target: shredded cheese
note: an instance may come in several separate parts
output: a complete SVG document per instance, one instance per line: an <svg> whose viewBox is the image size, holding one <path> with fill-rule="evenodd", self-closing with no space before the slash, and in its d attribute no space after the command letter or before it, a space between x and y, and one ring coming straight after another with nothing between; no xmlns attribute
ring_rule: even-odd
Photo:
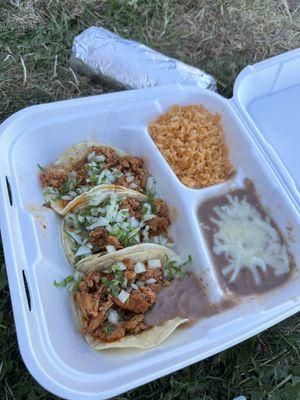
<svg viewBox="0 0 300 400"><path fill-rule="evenodd" d="M287 247L283 242L278 232L271 224L268 218L264 219L255 207L248 203L245 199L241 199L228 195L229 204L215 207L213 209L218 218L211 218L211 220L218 228L217 232L213 234L213 252L217 255L223 254L228 262L227 266L221 270L224 275L231 274L229 283L235 281L242 268L248 268L252 273L256 284L261 284L261 278L257 270L261 269L264 273L270 266L277 277L289 272L289 259Z"/></svg>

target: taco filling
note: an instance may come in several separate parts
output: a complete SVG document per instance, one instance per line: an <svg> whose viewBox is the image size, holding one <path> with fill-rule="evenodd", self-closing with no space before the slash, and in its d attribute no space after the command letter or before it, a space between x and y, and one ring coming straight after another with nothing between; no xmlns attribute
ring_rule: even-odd
<svg viewBox="0 0 300 400"><path fill-rule="evenodd" d="M145 200L131 196L122 196L113 191L109 196L99 203L86 205L86 206L68 214L65 218L63 229L69 243L76 262L85 257L93 254L105 252L113 252L120 249L142 243L153 243L165 246L172 247L173 244L168 235L168 230L170 223L169 212L166 204L163 200L155 199L150 195L141 197Z"/></svg>
<svg viewBox="0 0 300 400"><path fill-rule="evenodd" d="M107 343L117 341L128 335L135 335L152 327L145 322L145 315L157 301L158 293L162 288L169 286L174 278L183 275L182 267L189 262L190 258L185 262L177 258L171 258L167 256L140 261L136 261L133 257L127 257L113 263L101 271L91 271L82 276L74 291L74 301L80 315L81 327L81 334L90 335L94 338Z"/></svg>
<svg viewBox="0 0 300 400"><path fill-rule="evenodd" d="M148 173L144 167L144 163L142 158L128 155L122 152L109 147L93 145L88 147L85 155L81 158L71 163L55 162L50 166L45 168L41 168L40 179L45 195L53 201L59 202L60 206L64 207L76 197L88 191L95 186L102 184L114 184L133 189L143 193L147 187L153 186L153 178L148 176Z"/></svg>

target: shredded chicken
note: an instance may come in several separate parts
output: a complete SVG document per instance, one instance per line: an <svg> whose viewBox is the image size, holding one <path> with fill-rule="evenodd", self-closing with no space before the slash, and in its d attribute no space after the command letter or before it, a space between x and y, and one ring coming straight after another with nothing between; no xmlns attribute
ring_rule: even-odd
<svg viewBox="0 0 300 400"><path fill-rule="evenodd" d="M155 199L154 202L154 203L156 207L157 214L161 217L167 218L169 221L169 214L168 209L166 204L163 200L159 199Z"/></svg>
<svg viewBox="0 0 300 400"><path fill-rule="evenodd" d="M104 271L91 271L85 274L78 286L74 295L74 299L81 314L82 327L81 334L89 334L105 342L112 342L130 334L137 334L149 328L149 327L144 321L145 313L152 308L157 299L157 293L165 286L169 284L168 280L164 277L162 268L150 269L145 261L146 271L142 273L136 273L134 269L136 261L128 257L121 260L126 265L126 270L119 271L118 275L110 268ZM97 228L94 232L93 238L99 237L104 235L108 240L109 236L102 230L105 228ZM129 294L128 298L124 303L119 299L118 294L122 290L126 290ZM113 325L109 316L110 310L114 310L117 314L117 320ZM143 281L145 286L138 286L137 290L130 287L131 282L138 283L138 281ZM156 280L152 285L145 282L152 277ZM113 291L117 288L117 292ZM121 286L125 283L126 286Z"/></svg>
<svg viewBox="0 0 300 400"><path fill-rule="evenodd" d="M107 342L112 342L117 340L120 339L125 336L126 330L124 326L120 324L113 326L109 325L105 327L98 328L95 332L95 336L101 340ZM111 330L107 330L104 328L111 328Z"/></svg>
<svg viewBox="0 0 300 400"><path fill-rule="evenodd" d="M127 332L132 333L136 334L145 329L146 327L146 326L143 322L144 318L144 314L137 314L134 316L129 320L125 322L124 323L123 325Z"/></svg>
<svg viewBox="0 0 300 400"><path fill-rule="evenodd" d="M148 221L147 220L147 224L149 227L149 236L157 236L161 234L162 233L167 233L168 227L170 223L169 219L165 217L155 216L155 217Z"/></svg>
<svg viewBox="0 0 300 400"><path fill-rule="evenodd" d="M134 270L134 265L133 261L129 258L127 258L123 260L123 262L126 266L126 271L124 271L124 276L131 284L131 281L135 279L137 275L135 271Z"/></svg>
<svg viewBox="0 0 300 400"><path fill-rule="evenodd" d="M143 162L142 158L128 155L127 156L123 156L120 161L120 166L126 169L131 169L134 171L140 168L143 168Z"/></svg>
<svg viewBox="0 0 300 400"><path fill-rule="evenodd" d="M123 303L117 298L114 299L115 304L119 306L120 308L131 311L137 313L142 313L146 312L149 307L156 301L156 293L147 287L141 287L139 288L141 289L132 291L128 299L125 303Z"/></svg>
<svg viewBox="0 0 300 400"><path fill-rule="evenodd" d="M143 273L139 276L139 279L143 281L152 278L157 280L155 281L159 281L163 279L163 273L161 268L151 268L149 269L148 269Z"/></svg>
<svg viewBox="0 0 300 400"><path fill-rule="evenodd" d="M90 233L90 241L94 247L95 246L98 250L106 250L106 246L111 245L112 245L118 250L124 247L119 243L119 241L116 237L109 235L107 230L103 227L99 227L95 229Z"/></svg>
<svg viewBox="0 0 300 400"><path fill-rule="evenodd" d="M102 150L102 154L106 157L105 164L104 163L105 168L109 168L108 169L117 165L119 161L119 157L117 153L113 149L106 147L104 147L100 150Z"/></svg>
<svg viewBox="0 0 300 400"><path fill-rule="evenodd" d="M120 205L120 209L128 209L130 214L136 218L138 220L140 220L142 215L141 212L141 206L139 201L133 198L127 197L129 198L124 199Z"/></svg>
<svg viewBox="0 0 300 400"><path fill-rule="evenodd" d="M90 150L91 152L95 152L96 155L104 155L105 161L102 166L102 170L115 168L120 171L122 175L118 177L115 183L125 187L130 187L130 182L127 181L125 173L128 173L134 176L135 189L142 192L145 190L147 182L148 174L144 167L143 158L127 155L123 156L119 156L117 152L113 149L108 147L103 147L93 146ZM59 166L50 166L41 172L40 176L40 180L43 187L48 186L55 188L61 191L64 183L68 182L70 169ZM87 169L87 165L89 161L86 155L83 159L79 160L72 165L72 171L76 172L76 176L75 189L85 185L89 186L93 186L97 184L97 181L91 181L90 176Z"/></svg>
<svg viewBox="0 0 300 400"><path fill-rule="evenodd" d="M97 246L97 247L101 248L105 247L107 243L108 233L105 227L99 227L95 229L90 233L90 242L91 242L93 246Z"/></svg>
<svg viewBox="0 0 300 400"><path fill-rule="evenodd" d="M40 175L40 180L43 187L47 186L59 189L65 182L68 178L69 171L65 168L56 166L52 166L43 170Z"/></svg>
<svg viewBox="0 0 300 400"><path fill-rule="evenodd" d="M116 237L112 236L108 236L107 241L107 245L113 245L116 249L117 250L122 249L123 247L120 243L118 239Z"/></svg>

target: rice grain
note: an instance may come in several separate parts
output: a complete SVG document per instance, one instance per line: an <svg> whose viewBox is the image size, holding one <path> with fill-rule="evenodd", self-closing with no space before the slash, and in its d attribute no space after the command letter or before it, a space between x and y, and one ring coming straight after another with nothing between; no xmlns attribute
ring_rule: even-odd
<svg viewBox="0 0 300 400"><path fill-rule="evenodd" d="M182 183L191 188L202 188L223 182L233 175L235 170L228 158L228 150L224 140L224 136L220 121L220 114L210 114L202 105L179 106L175 105L166 113L158 117L155 121L150 123L148 128L151 136L155 143Z"/></svg>

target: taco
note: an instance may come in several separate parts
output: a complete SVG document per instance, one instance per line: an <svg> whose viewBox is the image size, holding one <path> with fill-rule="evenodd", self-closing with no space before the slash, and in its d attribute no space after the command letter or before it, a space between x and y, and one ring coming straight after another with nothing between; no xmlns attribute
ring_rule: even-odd
<svg viewBox="0 0 300 400"><path fill-rule="evenodd" d="M188 320L178 316L169 320L163 320L160 326L147 325L144 319L148 312L156 302L159 291L163 288L170 285L173 279L182 273L181 267L185 264L173 251L163 246L152 244L143 244L121 250L101 257L97 255L91 256L80 261L77 268L82 274L73 289L73 302L76 319L80 330L89 344L96 350L102 350L110 348L122 348L135 347L144 349L156 346L171 334L180 325ZM172 264L176 272L172 273Z"/></svg>
<svg viewBox="0 0 300 400"><path fill-rule="evenodd" d="M62 243L71 264L75 265L78 261L87 256L98 253L103 254L142 243L155 243L170 247L174 244L168 235L170 220L167 205L163 200L156 199L151 195L147 196L138 192L128 189L113 185L100 185L75 199L71 207L62 222Z"/></svg>
<svg viewBox="0 0 300 400"><path fill-rule="evenodd" d="M51 207L60 214L64 215L69 209L74 198L88 191L94 187L101 184L115 184L133 189L141 192L145 192L147 185L153 187L153 179L144 167L143 159L139 157L131 156L116 148L99 143L90 141L77 144L71 147L52 164L44 168L41 167L40 180L42 186L46 204Z"/></svg>

